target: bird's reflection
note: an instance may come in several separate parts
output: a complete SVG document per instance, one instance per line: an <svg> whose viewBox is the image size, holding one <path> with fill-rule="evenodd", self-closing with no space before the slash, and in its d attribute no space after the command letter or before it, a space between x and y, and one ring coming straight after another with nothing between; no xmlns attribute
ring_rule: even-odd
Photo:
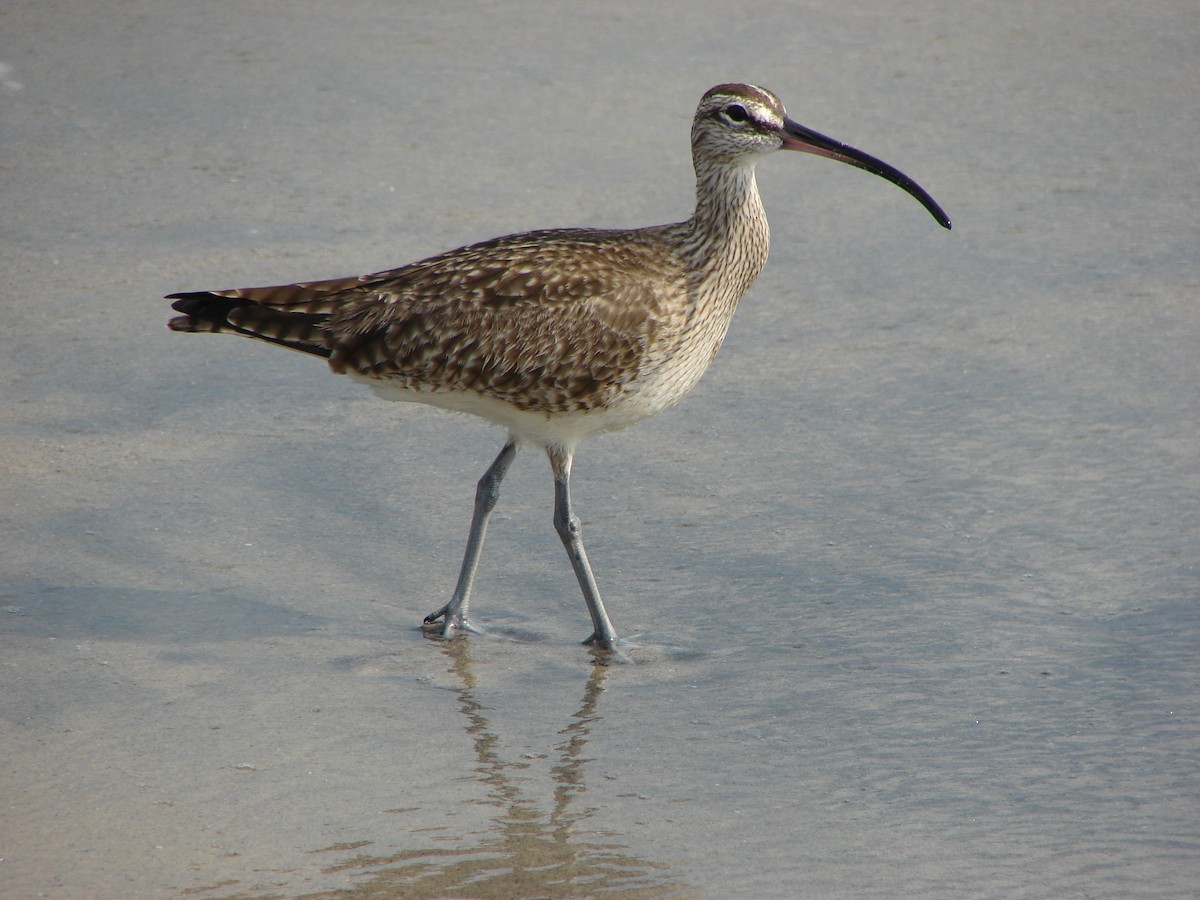
<svg viewBox="0 0 1200 900"><path fill-rule="evenodd" d="M513 778L513 771L528 769L528 763L503 758L499 737L488 723L487 708L478 700L470 640L438 641L458 685L452 688L475 752L477 780L488 789L480 802L498 808L491 830L472 845L410 850L379 857L359 856L324 870L328 872L372 869L370 879L353 888L312 895L326 897L431 898L454 897L489 898L567 898L597 896L634 899L696 896L692 890L668 877L669 865L640 858L620 844L574 839L574 830L595 810L576 805L587 789L584 778L587 759L583 754L594 725L602 720L596 712L609 671L606 654L597 650L579 707L559 733L563 739L552 748L559 761L552 767L553 801L548 812L522 792L522 779Z"/></svg>

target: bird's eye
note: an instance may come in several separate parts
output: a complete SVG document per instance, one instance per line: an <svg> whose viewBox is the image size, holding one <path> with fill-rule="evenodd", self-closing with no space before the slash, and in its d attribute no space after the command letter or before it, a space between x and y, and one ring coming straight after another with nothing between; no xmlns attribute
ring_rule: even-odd
<svg viewBox="0 0 1200 900"><path fill-rule="evenodd" d="M746 123L749 119L749 115L745 108L738 104L730 104L722 110L724 117L729 121L736 124Z"/></svg>

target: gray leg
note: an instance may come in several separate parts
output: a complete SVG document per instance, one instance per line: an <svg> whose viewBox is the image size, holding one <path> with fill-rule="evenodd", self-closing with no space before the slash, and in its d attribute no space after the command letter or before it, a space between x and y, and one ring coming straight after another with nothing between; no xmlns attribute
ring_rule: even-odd
<svg viewBox="0 0 1200 900"><path fill-rule="evenodd" d="M594 625L593 634L584 643L596 643L608 650L619 653L617 646L618 638L604 607L583 545L581 524L571 507L569 492L569 483L573 451L562 447L548 447L547 452L551 464L555 486L555 497L554 526L563 543L576 575Z"/></svg>
<svg viewBox="0 0 1200 900"><path fill-rule="evenodd" d="M498 499L500 484L517 453L520 445L511 438L478 482L472 522L468 542L458 580L452 598L445 606L425 617L424 622L430 624L444 617L443 636L450 637L456 629L470 626L467 618L470 596L487 528L488 518Z"/></svg>

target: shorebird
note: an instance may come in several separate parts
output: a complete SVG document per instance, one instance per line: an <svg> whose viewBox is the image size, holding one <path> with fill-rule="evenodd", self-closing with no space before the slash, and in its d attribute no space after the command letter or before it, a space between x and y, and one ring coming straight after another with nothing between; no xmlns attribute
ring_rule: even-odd
<svg viewBox="0 0 1200 900"><path fill-rule="evenodd" d="M532 231L476 243L394 269L361 276L279 286L172 294L175 332L231 332L327 359L332 371L364 380L388 399L423 403L479 416L508 430L505 444L478 482L468 540L458 579L449 601L423 619L447 637L470 627L468 608L489 518L498 499L501 482L523 443L541 447L548 456L554 483L554 525L570 559L593 624L589 642L618 653L618 637L606 611L583 544L581 525L569 499L573 453L584 438L630 425L676 404L697 382L715 357L739 302L766 263L770 232L753 173L760 158L779 149L793 150L834 159L879 175L911 194L948 230L951 221L929 194L908 176L878 159L791 121L774 93L750 84L721 84L704 93L691 124L691 143L697 183L695 212L684 222L629 230L567 229Z"/></svg>

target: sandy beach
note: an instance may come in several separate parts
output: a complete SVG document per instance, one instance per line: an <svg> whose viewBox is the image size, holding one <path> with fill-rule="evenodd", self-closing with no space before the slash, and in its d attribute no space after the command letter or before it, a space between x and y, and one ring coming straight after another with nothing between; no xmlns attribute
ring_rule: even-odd
<svg viewBox="0 0 1200 900"><path fill-rule="evenodd" d="M39 0L0 9L0 260L0 896L7 898L1185 897L1200 886L1200 120L1200 16L1186 3L765 3L448 4ZM477 480L505 437L488 423L411 404L388 404L312 359L232 337L169 333L166 293L291 282L377 271L498 234L552 226L633 227L686 219L695 197L687 132L699 96L725 80L769 86L797 121L884 159L920 181L954 219L949 233L893 185L825 159L777 153L757 167L772 232L771 261L744 301L713 369L675 410L579 449L572 483L597 577L619 632L637 645L631 665L608 665L580 643L591 626L551 520L553 487L543 454L526 450L511 470L488 537L472 612L490 635L440 642L418 626L453 590Z"/></svg>

